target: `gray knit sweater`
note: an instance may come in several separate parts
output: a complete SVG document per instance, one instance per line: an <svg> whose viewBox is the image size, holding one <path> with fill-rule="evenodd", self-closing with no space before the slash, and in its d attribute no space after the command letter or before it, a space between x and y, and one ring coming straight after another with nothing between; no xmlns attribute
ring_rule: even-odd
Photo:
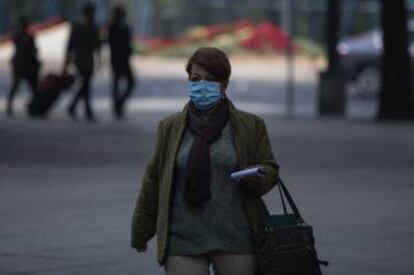
<svg viewBox="0 0 414 275"><path fill-rule="evenodd" d="M220 138L210 145L210 165L211 169L210 180L211 199L205 205L204 209L195 209L185 203L184 198L184 172L193 140L192 132L186 130L177 153L171 214L170 221L170 233L168 249L168 255L189 255L200 254L215 250L236 254L245 254L252 253L252 247L248 225L242 206L242 200L241 191L235 182L230 179L230 173L236 170L237 166L236 154L232 141L232 132L228 122Z"/></svg>

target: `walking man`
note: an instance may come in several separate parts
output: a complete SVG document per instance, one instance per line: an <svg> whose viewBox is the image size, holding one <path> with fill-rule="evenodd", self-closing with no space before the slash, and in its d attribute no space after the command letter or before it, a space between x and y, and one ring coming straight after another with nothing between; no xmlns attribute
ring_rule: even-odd
<svg viewBox="0 0 414 275"><path fill-rule="evenodd" d="M112 21L109 27L108 41L109 43L111 54L111 63L113 75L113 87L112 91L113 109L114 114L117 119L124 119L124 106L132 91L134 84L134 77L129 60L132 53L131 40L131 33L126 21L126 14L125 9L121 6L116 6L113 10L113 14ZM125 81L124 89L119 88L121 79Z"/></svg>
<svg viewBox="0 0 414 275"><path fill-rule="evenodd" d="M76 67L78 75L81 81L81 85L68 109L69 116L75 121L77 120L77 106L79 101L83 99L85 106L85 116L88 121L94 121L95 117L91 107L90 96L90 84L94 69L94 60L96 57L99 68L100 62L100 39L99 30L94 21L94 6L91 4L86 4L82 10L82 18L81 22L73 24L67 47L66 59L64 69L65 73L70 63L74 63Z"/></svg>

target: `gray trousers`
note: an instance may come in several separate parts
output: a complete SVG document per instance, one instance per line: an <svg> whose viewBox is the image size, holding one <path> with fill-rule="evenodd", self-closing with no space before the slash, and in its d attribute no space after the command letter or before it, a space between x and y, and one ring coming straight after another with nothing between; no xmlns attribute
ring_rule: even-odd
<svg viewBox="0 0 414 275"><path fill-rule="evenodd" d="M255 258L253 254L231 254L213 251L202 255L186 256L168 256L165 266L166 275L208 275L210 262L212 263L213 269L215 275L255 275Z"/></svg>

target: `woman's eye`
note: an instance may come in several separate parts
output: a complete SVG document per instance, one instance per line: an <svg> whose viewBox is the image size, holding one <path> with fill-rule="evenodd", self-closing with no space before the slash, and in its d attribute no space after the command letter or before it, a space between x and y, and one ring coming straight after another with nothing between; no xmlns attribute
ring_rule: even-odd
<svg viewBox="0 0 414 275"><path fill-rule="evenodd" d="M208 81L217 81L217 80L214 76L210 76L205 79Z"/></svg>
<svg viewBox="0 0 414 275"><path fill-rule="evenodd" d="M190 80L193 82L197 82L201 80L201 78L199 77L192 77Z"/></svg>

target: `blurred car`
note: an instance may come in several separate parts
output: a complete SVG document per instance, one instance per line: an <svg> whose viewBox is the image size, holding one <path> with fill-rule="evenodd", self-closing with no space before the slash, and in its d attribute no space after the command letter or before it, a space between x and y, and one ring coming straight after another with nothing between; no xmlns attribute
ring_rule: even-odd
<svg viewBox="0 0 414 275"><path fill-rule="evenodd" d="M381 84L381 55L383 50L382 31L379 29L375 29L353 37L346 38L340 41L337 46L337 51L340 57L340 63L341 69L345 76L352 84L352 94L364 99L373 99L378 97ZM410 21L408 25L409 51L414 63L414 21Z"/></svg>

